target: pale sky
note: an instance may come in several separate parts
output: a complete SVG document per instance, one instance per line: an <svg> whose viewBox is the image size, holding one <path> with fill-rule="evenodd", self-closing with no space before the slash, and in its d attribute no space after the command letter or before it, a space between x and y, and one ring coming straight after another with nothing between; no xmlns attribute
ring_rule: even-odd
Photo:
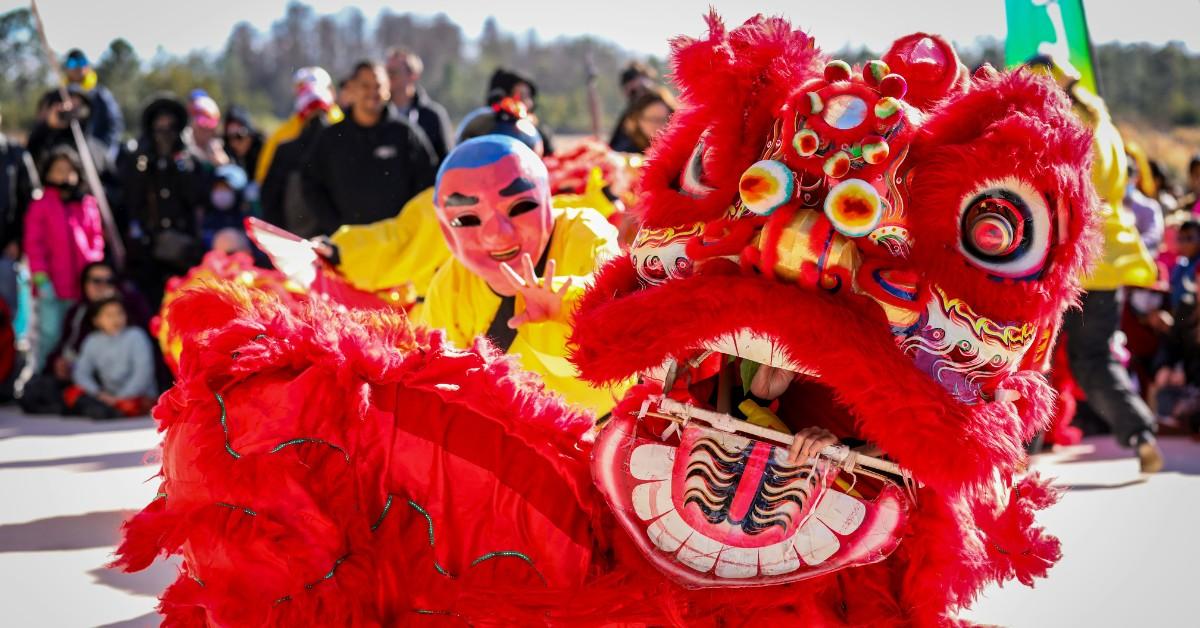
<svg viewBox="0 0 1200 628"><path fill-rule="evenodd" d="M533 28L542 40L564 35L590 34L638 53L666 56L668 37L679 34L701 35L704 30L702 16L711 4L733 25L755 13L782 14L814 35L823 49L834 51L849 43L881 51L896 37L918 30L938 33L966 46L983 36L1005 37L1004 0L762 0L757 2L718 0L669 0L522 1L414 0L408 2L308 0L318 14L333 13L354 5L371 21L384 9L430 16L440 12L459 24L468 38L477 38L488 15L495 15L502 30L522 34ZM287 0L39 0L53 47L61 51L76 45L94 59L119 35L130 41L142 58L152 57L159 48L175 55L195 50L220 51L233 25L244 19L263 31L284 14ZM1088 0L1085 5L1094 42L1183 41L1192 51L1200 51L1200 0ZM19 0L0 0L0 13L22 5Z"/></svg>

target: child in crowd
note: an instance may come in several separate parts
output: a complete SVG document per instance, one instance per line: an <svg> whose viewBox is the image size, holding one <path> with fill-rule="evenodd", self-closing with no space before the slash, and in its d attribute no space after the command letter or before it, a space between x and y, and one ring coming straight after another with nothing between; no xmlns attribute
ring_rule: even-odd
<svg viewBox="0 0 1200 628"><path fill-rule="evenodd" d="M112 297L94 303L90 313L95 330L85 340L73 369L74 386L66 394L67 405L75 412L96 419L105 419L146 414L152 406L157 393L156 386L153 349L147 334L140 328L128 326L124 305L118 297Z"/></svg>
<svg viewBox="0 0 1200 628"><path fill-rule="evenodd" d="M1196 274L1200 257L1200 222L1189 220L1180 226L1176 239L1177 261L1171 270L1169 301L1173 323L1164 341L1155 378L1157 409L1161 421L1169 425L1182 414L1194 413L1200 397L1200 325L1197 308Z"/></svg>
<svg viewBox="0 0 1200 628"><path fill-rule="evenodd" d="M78 154L69 147L61 146L51 150L42 164L41 174L45 189L41 197L32 201L25 219L24 243L37 304L37 365L44 364L47 356L58 341L66 311L82 296L78 279L85 266L104 259L104 243L101 219L97 203L82 180L82 171Z"/></svg>

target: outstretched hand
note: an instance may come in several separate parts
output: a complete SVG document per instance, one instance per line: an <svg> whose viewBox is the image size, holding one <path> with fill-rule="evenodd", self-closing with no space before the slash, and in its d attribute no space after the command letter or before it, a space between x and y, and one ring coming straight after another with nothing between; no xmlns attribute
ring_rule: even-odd
<svg viewBox="0 0 1200 628"><path fill-rule="evenodd" d="M508 320L508 326L514 330L523 324L540 322L558 317L562 309L564 299L573 281L569 277L557 291L552 288L556 265L553 259L547 262L543 277L539 279L536 275L531 256L527 253L521 257L521 273L516 272L508 263L501 263L503 275L513 292L524 297L525 309Z"/></svg>

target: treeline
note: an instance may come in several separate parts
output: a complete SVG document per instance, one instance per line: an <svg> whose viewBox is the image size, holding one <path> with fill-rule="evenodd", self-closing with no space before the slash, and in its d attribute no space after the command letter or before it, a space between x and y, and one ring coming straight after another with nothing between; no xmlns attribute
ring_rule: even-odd
<svg viewBox="0 0 1200 628"><path fill-rule="evenodd" d="M519 68L535 78L539 91L539 116L552 128L567 132L590 131L587 83L589 60L597 78L597 92L609 127L623 103L616 76L633 56L610 42L588 37L562 38L542 43L531 32L522 38L501 30L495 19L489 19L480 38L470 39L445 15L428 18L385 11L371 21L355 8L332 15L319 15L307 5L294 1L268 31L262 33L247 23L236 24L219 54L160 55L142 60L125 39L115 39L94 63L102 80L122 106L129 128L136 128L138 112L154 94L167 90L182 96L199 87L207 90L222 107L238 103L265 125L289 115L293 97L291 79L294 69L315 64L326 68L336 80L364 58L382 58L388 47L405 46L419 53L425 64L423 84L456 120L485 102L488 78L497 67ZM36 100L51 84L52 76L44 64L30 12L24 8L0 15L0 103L8 130L26 128L35 115ZM661 59L642 59L660 69ZM72 42L53 42L64 51Z"/></svg>
<svg viewBox="0 0 1200 628"><path fill-rule="evenodd" d="M240 104L266 125L289 114L292 98L290 79L295 68L321 64L335 77L343 76L360 58L380 57L388 47L402 45L419 52L425 63L424 85L458 119L484 101L487 79L497 66L521 69L536 78L539 89L539 114L548 125L562 132L590 131L587 82L588 61L598 76L597 89L608 127L623 104L616 77L623 65L635 56L606 41L590 37L568 37L542 42L531 33L520 37L501 30L495 19L489 19L479 39L468 38L447 15L426 18L386 11L371 21L355 8L321 16L304 3L292 2L284 15L264 33L245 23L236 24L219 54L161 55L142 60L124 39L115 39L95 63L103 81L122 105L130 128L136 130L139 111L152 95L167 90L183 96L197 86L206 89L221 105ZM1161 128L1200 124L1200 55L1190 53L1179 43L1160 46L1145 44L1107 44L1096 48L1101 87L1113 112L1120 119ZM44 64L29 10L19 9L0 15L0 107L8 129L28 128L35 114L36 99L51 85L52 75ZM1002 41L982 40L963 49L964 61L973 66L985 60L998 65L1003 58ZM851 61L874 57L868 50L842 51ZM662 59L641 59L661 69ZM689 30L699 31L698 18ZM65 49L71 42L54 42Z"/></svg>

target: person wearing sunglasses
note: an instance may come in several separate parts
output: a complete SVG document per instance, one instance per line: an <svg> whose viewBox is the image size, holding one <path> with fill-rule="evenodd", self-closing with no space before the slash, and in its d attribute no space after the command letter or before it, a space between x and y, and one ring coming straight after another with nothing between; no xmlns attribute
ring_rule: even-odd
<svg viewBox="0 0 1200 628"><path fill-rule="evenodd" d="M150 321L150 309L142 295L130 283L123 281L108 262L91 262L79 274L79 294L83 296L68 310L62 322L62 330L57 344L47 358L46 375L64 380L71 377L71 369L87 336L94 331L87 309L103 300L118 297L126 304L127 315L131 325L144 328Z"/></svg>
<svg viewBox="0 0 1200 628"><path fill-rule="evenodd" d="M254 126L248 112L241 107L235 105L230 107L225 115L223 137L227 153L232 162L248 174L252 174L257 164L264 142L264 137Z"/></svg>

